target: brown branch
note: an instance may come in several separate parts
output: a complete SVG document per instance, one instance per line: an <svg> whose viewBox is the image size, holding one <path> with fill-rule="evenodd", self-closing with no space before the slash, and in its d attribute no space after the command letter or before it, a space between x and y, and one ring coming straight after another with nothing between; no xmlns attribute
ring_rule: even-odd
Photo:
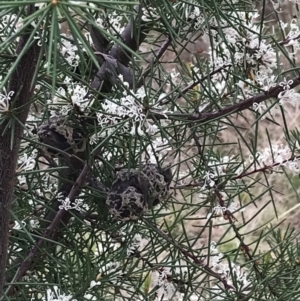
<svg viewBox="0 0 300 301"><path fill-rule="evenodd" d="M231 284L227 283L226 279L222 277L219 273L213 271L208 265L204 263L204 261L200 259L195 255L191 252L185 249L187 247L178 244L178 242L174 240L171 236L166 234L160 229L155 225L149 221L143 218L143 220L146 224L152 228L167 241L172 245L174 246L186 257L193 260L194 263L201 267L209 274L220 281L224 286L226 289L236 291L235 286L234 288Z"/></svg>
<svg viewBox="0 0 300 301"><path fill-rule="evenodd" d="M10 103L10 112L1 117L6 120L0 126L0 180L0 269L0 298L3 292L3 288L5 281L5 275L7 259L7 251L9 239L9 224L10 216L9 212L11 208L15 181L16 169L20 144L24 130L23 126L25 123L29 112L31 96L33 95L35 83L33 82L36 66L40 52L40 48L35 41L31 45L30 37L31 32L20 37L16 52L18 57L26 47L28 49L23 55L16 67L12 72L8 87L7 92L13 91L14 94ZM27 17L35 11L34 5L29 5L26 10Z"/></svg>
<svg viewBox="0 0 300 301"><path fill-rule="evenodd" d="M198 123L203 123L215 119L222 118L228 115L242 111L251 107L254 103L258 104L271 98L277 98L280 92L284 91L284 87L278 85L273 87L266 91L258 95L248 98L245 100L235 104L227 106L220 110L215 112L197 113L192 114L184 113L179 113L163 114L156 112L150 110L149 115L156 119L174 119L187 120L192 121ZM300 85L300 76L293 78L293 82L290 86L291 89L296 87Z"/></svg>
<svg viewBox="0 0 300 301"><path fill-rule="evenodd" d="M268 173L269 172L275 167L279 167L285 164L285 163L294 161L296 159L300 159L300 155L296 156L293 156L288 159L284 160L281 162L276 162L272 164L268 165L264 165L263 167L259 168L255 168L254 170L246 172L243 172L227 180L232 181L237 180L260 172L264 173ZM196 188L204 185L204 181L198 181L200 182L196 182L184 185L177 185L173 187L170 187L170 189L179 189L192 188Z"/></svg>
<svg viewBox="0 0 300 301"><path fill-rule="evenodd" d="M161 105L165 105L171 102L171 101L176 102L179 97L181 97L189 91L195 87L200 83L212 77L213 75L218 73L225 69L225 68L233 66L230 64L224 64L223 66L218 68L214 70L208 74L200 78L196 81L193 82L184 88L178 93L174 99L170 100L162 101Z"/></svg>
<svg viewBox="0 0 300 301"><path fill-rule="evenodd" d="M141 77L141 78L137 84L136 87L139 88L143 85L145 79L148 75L153 67L155 63L157 63L162 56L164 54L171 42L172 41L170 37L168 37L162 44L160 48L157 52L155 56L155 57L152 58L151 61L146 68Z"/></svg>
<svg viewBox="0 0 300 301"><path fill-rule="evenodd" d="M244 239L238 230L234 223L236 219L234 217L232 213L228 210L226 210L223 215L225 220L228 220L234 232L237 239L239 240L240 244L240 248L245 255L246 258L251 262L254 269L257 275L263 280L265 279L264 275L260 272L257 266L257 261L255 260L250 252L250 248L244 241ZM222 196L218 188L216 188L215 191L218 200L221 207L226 207ZM274 291L273 287L271 285L267 285L271 293L277 298L280 297L278 293Z"/></svg>
<svg viewBox="0 0 300 301"><path fill-rule="evenodd" d="M38 253L44 244L45 240L50 237L55 231L58 225L62 219L67 210L61 209L56 214L50 225L42 235L28 255L22 263L15 277L14 276L14 281L17 282L25 275L30 267L32 262L36 259ZM89 166L86 164L72 188L68 195L69 201L73 201L78 192L85 181L85 179L89 171ZM14 289L13 283L11 283L6 293L7 296L11 296L15 292Z"/></svg>

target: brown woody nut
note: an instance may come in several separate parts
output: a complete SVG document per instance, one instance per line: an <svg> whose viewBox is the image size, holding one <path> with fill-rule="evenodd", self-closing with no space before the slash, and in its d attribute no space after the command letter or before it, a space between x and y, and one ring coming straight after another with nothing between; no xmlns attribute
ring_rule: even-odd
<svg viewBox="0 0 300 301"><path fill-rule="evenodd" d="M115 218L125 221L132 220L137 220L145 213L154 206L158 205L168 194L169 188L172 178L172 174L170 169L163 169L154 164L145 164L142 168L130 169L123 169L118 172L115 180L112 185L111 189L106 201L110 212Z"/></svg>

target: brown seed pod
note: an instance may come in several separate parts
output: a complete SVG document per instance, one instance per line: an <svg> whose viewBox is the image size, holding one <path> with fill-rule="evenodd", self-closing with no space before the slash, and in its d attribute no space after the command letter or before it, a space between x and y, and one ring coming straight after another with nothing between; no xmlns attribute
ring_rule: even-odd
<svg viewBox="0 0 300 301"><path fill-rule="evenodd" d="M143 168L129 169L123 169L118 172L115 180L112 185L110 192L105 203L108 205L110 213L116 218L124 221L133 220L137 220L152 207L155 206L168 195L169 188L172 178L172 174L170 169L164 169L154 164L146 164L141 167Z"/></svg>

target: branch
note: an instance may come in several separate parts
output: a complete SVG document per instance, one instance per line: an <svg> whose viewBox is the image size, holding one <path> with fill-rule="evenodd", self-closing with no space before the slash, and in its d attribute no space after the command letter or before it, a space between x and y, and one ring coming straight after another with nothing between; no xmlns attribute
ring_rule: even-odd
<svg viewBox="0 0 300 301"><path fill-rule="evenodd" d="M38 253L44 244L45 240L53 234L66 212L67 211L61 208L56 214L50 225L42 235L26 258L22 263L16 275L13 280L14 282L18 282L26 273L30 267L31 263L35 260ZM68 197L72 202L84 183L87 175L89 171L89 166L86 164L72 188L69 194L68 193ZM6 293L7 296L11 296L14 292L13 285L15 284L11 283Z"/></svg>
<svg viewBox="0 0 300 301"><path fill-rule="evenodd" d="M164 54L168 47L171 43L171 39L172 38L168 37L161 46L156 55L152 59L151 61L146 68L146 69L142 75L141 78L137 84L136 87L139 88L143 85L145 79L151 71L151 70L155 63L157 63L162 56Z"/></svg>
<svg viewBox="0 0 300 301"><path fill-rule="evenodd" d="M234 223L236 219L234 217L232 213L228 210L227 209L224 213L224 218L229 221L229 223L231 226L234 232L237 239L239 240L240 244L240 248L245 255L246 258L251 262L254 269L256 273L260 278L260 279L265 280L265 276L260 272L257 266L257 261L255 260L250 252L250 248L244 241L244 239L238 230ZM224 201L220 192L218 188L216 188L215 191L217 197L219 201L220 206L222 207L226 207ZM271 285L267 285L271 293L277 298L279 297L279 294L275 291Z"/></svg>
<svg viewBox="0 0 300 301"><path fill-rule="evenodd" d="M25 124L29 111L31 98L33 94L35 85L33 82L36 66L40 52L40 48L36 42L29 41L30 33L20 36L20 39L16 51L18 57L26 48L27 50L22 56L12 73L9 83L8 92L13 91L14 95L10 104L10 112L3 116L4 122L1 123L0 130L0 184L0 273L0 297L1 297L5 280L5 275L7 259L7 251L9 239L9 222L10 216L9 212L11 208L14 186L16 169L20 144L23 134L23 125ZM26 11L27 16L33 14L35 10L34 5L29 5Z"/></svg>
<svg viewBox="0 0 300 301"><path fill-rule="evenodd" d="M199 258L189 251L185 249L187 247L179 245L171 236L166 234L160 229L155 225L145 219L143 219L144 222L158 233L167 241L172 245L176 247L185 257L192 259L194 263L201 267L209 274L223 283L224 287L231 290L236 291L236 290L231 284L227 283L226 279L221 277L220 273L215 272Z"/></svg>
<svg viewBox="0 0 300 301"><path fill-rule="evenodd" d="M228 115L242 111L251 107L254 103L258 104L269 99L278 97L280 92L284 91L284 87L278 85L273 87L266 91L258 95L249 98L241 102L231 105L227 106L220 110L215 112L197 113L192 114L184 113L170 113L172 114L164 113L164 114L150 110L149 114L148 116L159 120L166 119L176 119L192 121L198 123L203 123L215 119L222 118ZM290 85L290 88L294 88L300 85L300 76L293 79L293 84Z"/></svg>

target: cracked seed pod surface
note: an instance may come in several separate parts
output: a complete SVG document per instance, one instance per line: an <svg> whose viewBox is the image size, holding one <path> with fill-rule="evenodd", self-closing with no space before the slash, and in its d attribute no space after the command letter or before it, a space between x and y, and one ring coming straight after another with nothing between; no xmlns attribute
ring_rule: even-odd
<svg viewBox="0 0 300 301"><path fill-rule="evenodd" d="M151 208L156 205L168 195L169 188L172 178L172 174L170 169L163 169L154 164L146 164L141 167L143 168L129 169L123 169L118 172L115 180L112 185L111 189L106 201L110 212L115 218L124 221L137 220Z"/></svg>
<svg viewBox="0 0 300 301"><path fill-rule="evenodd" d="M49 154L53 156L57 156L58 152L51 148L50 147L54 147L59 150L66 151L72 149L75 153L85 150L85 142L80 149L77 146L78 141L82 140L83 136L80 130L74 130L75 126L75 121L69 120L65 118L59 117L51 117L49 120L41 124L38 129L37 134L41 142L50 146L46 150Z"/></svg>

